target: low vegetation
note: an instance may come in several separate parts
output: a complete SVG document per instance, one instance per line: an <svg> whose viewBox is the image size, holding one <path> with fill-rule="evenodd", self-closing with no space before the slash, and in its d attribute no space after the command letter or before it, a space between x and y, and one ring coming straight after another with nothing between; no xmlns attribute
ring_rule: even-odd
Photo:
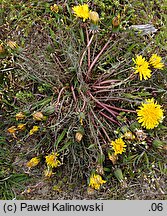
<svg viewBox="0 0 167 216"><path fill-rule="evenodd" d="M28 1L2 0L0 24L0 59L1 63L0 82L0 142L1 146L0 151L0 189L1 199L167 199L165 186L167 171L166 163L167 139L166 108L167 104L166 33L166 25L165 2L160 0L148 1L110 1L106 0L84 1Z"/></svg>

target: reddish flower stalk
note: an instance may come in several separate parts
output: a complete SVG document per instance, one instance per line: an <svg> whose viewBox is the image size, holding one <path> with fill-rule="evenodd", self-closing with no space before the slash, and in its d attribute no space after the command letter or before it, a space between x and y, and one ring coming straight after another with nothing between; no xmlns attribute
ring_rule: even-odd
<svg viewBox="0 0 167 216"><path fill-rule="evenodd" d="M107 142L105 140L103 136L101 133L98 126L96 125L96 123L95 123L95 119L94 120L93 113L92 113L92 115L90 115L91 120L94 127L97 129L99 136L100 136L105 144L107 144ZM105 136L107 134L107 136L105 137L109 138L107 132L105 130L103 131L105 133ZM105 131L105 132L104 131Z"/></svg>
<svg viewBox="0 0 167 216"><path fill-rule="evenodd" d="M113 122L120 126L120 123L115 120L107 115L101 111L99 113L106 118L112 122Z"/></svg>
<svg viewBox="0 0 167 216"><path fill-rule="evenodd" d="M119 113L113 110L112 109L112 113L115 118L118 117L116 116L120 114ZM98 104L97 103L97 107L101 108L101 110L104 110L104 107L103 107ZM115 114L115 115L114 116L114 114Z"/></svg>
<svg viewBox="0 0 167 216"><path fill-rule="evenodd" d="M113 37L112 35L109 39L98 54L93 61L90 66L86 76L86 82L88 82L89 81L91 77L91 73L92 69L96 63L99 58L107 47Z"/></svg>
<svg viewBox="0 0 167 216"><path fill-rule="evenodd" d="M116 82L120 82L122 80L108 80L104 81L96 83L96 85L101 85L109 83L112 84L114 82L115 83ZM94 87L93 85L92 87Z"/></svg>
<svg viewBox="0 0 167 216"><path fill-rule="evenodd" d="M87 93L91 96L91 97L99 106L103 108L107 111L113 116L116 118L116 116L113 111L108 108L102 103L95 98L94 98L90 92Z"/></svg>
<svg viewBox="0 0 167 216"><path fill-rule="evenodd" d="M83 53L80 60L79 64L80 68L82 65L83 59L86 53L87 49L91 50L89 48L91 44L94 37L94 34L93 34L88 43L86 48ZM90 58L89 56L88 58ZM88 68L88 70L89 70L89 69Z"/></svg>
<svg viewBox="0 0 167 216"><path fill-rule="evenodd" d="M86 99L82 91L80 91L80 93L83 99L83 105L80 111L83 112L85 108L86 104Z"/></svg>
<svg viewBox="0 0 167 216"><path fill-rule="evenodd" d="M88 48L88 71L90 67L90 46L86 47ZM86 32L87 42L87 46L89 43L89 35L87 27L86 28Z"/></svg>
<svg viewBox="0 0 167 216"><path fill-rule="evenodd" d="M114 89L103 89L101 90L95 91L93 92L94 94L101 93L114 91ZM107 97L102 97L105 98Z"/></svg>
<svg viewBox="0 0 167 216"><path fill-rule="evenodd" d="M113 109L126 112L136 113L136 111L132 110L125 109L113 106L106 104L101 102L102 105L107 107Z"/></svg>
<svg viewBox="0 0 167 216"><path fill-rule="evenodd" d="M63 87L60 91L58 96L57 101L55 104L56 107L60 102L60 98L63 92L67 87Z"/></svg>
<svg viewBox="0 0 167 216"><path fill-rule="evenodd" d="M103 132L109 141L110 143L110 139L105 129L104 129L104 126L101 124L100 125L102 130L103 130ZM93 116L99 122L99 120L97 117L94 113L93 111L90 112L92 113ZM96 125L95 122L93 119L94 125ZM103 137L101 134L102 138L103 138L103 140L105 139ZM97 127L97 126L96 126ZM98 128L97 128L98 129ZM106 142L105 143L106 143Z"/></svg>
<svg viewBox="0 0 167 216"><path fill-rule="evenodd" d="M71 89L73 97L75 102L77 102L76 96L74 90L73 86L71 86Z"/></svg>
<svg viewBox="0 0 167 216"><path fill-rule="evenodd" d="M113 86L111 85L107 86L92 86L92 88L97 89L104 89L107 88L105 89L113 88Z"/></svg>
<svg viewBox="0 0 167 216"><path fill-rule="evenodd" d="M103 132L107 138L110 143L111 141L111 140L108 135L105 129L104 128L103 126L102 128ZM105 143L106 143L106 142L105 141Z"/></svg>

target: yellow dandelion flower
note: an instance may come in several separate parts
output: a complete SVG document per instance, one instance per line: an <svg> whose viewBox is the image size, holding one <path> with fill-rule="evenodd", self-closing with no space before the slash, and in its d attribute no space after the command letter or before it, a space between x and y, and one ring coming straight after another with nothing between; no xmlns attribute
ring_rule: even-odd
<svg viewBox="0 0 167 216"><path fill-rule="evenodd" d="M26 124L18 124L17 129L21 131L24 131L26 127Z"/></svg>
<svg viewBox="0 0 167 216"><path fill-rule="evenodd" d="M47 166L54 168L58 167L61 163L57 158L59 155L59 154L52 152L54 153L52 153L45 157L46 159Z"/></svg>
<svg viewBox="0 0 167 216"><path fill-rule="evenodd" d="M138 119L137 117L139 123L142 123L142 126L146 128L147 129L152 129L157 126L158 126L159 123L162 122L163 118L163 110L161 109L161 105L158 105L156 101L154 104L154 98L150 99L149 99L139 107L141 109L137 110L136 110L138 117Z"/></svg>
<svg viewBox="0 0 167 216"><path fill-rule="evenodd" d="M151 58L149 60L150 66L151 64L154 68L159 69L163 69L164 65L164 63L160 61L162 61L162 58L156 54L152 54Z"/></svg>
<svg viewBox="0 0 167 216"><path fill-rule="evenodd" d="M44 119L44 114L43 116L42 112L37 112L33 114L33 119L39 121L45 120Z"/></svg>
<svg viewBox="0 0 167 216"><path fill-rule="evenodd" d="M20 120L24 119L25 118L25 114L24 116L23 112L20 112L15 115L17 116L15 116L17 121Z"/></svg>
<svg viewBox="0 0 167 216"><path fill-rule="evenodd" d="M115 155L119 154L123 154L121 153L125 152L126 149L124 148L126 147L125 143L122 138L120 138L116 139L116 140L111 142L111 144L115 153Z"/></svg>
<svg viewBox="0 0 167 216"><path fill-rule="evenodd" d="M29 131L29 135L32 135L39 130L39 126L33 126L33 128Z"/></svg>
<svg viewBox="0 0 167 216"><path fill-rule="evenodd" d="M50 10L53 12L58 13L59 12L59 8L57 4L53 4L55 5L50 6Z"/></svg>
<svg viewBox="0 0 167 216"><path fill-rule="evenodd" d="M103 178L99 175L97 174L93 174L90 176L89 185L89 186L97 190L99 189L102 184L106 183L106 181L101 179Z"/></svg>
<svg viewBox="0 0 167 216"><path fill-rule="evenodd" d="M152 72L149 68L149 63L144 59L146 58L144 58L140 55L139 57L137 54L136 59L132 59L136 65L135 69L134 67L135 71L134 73L136 74L139 73L140 80L142 80L144 78L146 80L151 77L151 72Z"/></svg>
<svg viewBox="0 0 167 216"><path fill-rule="evenodd" d="M89 18L89 9L88 4L85 4L81 5L75 6L72 8L76 16L83 19L83 21L84 21Z"/></svg>
<svg viewBox="0 0 167 216"><path fill-rule="evenodd" d="M95 23L97 23L99 20L99 14L95 11L90 11L89 14L89 19Z"/></svg>
<svg viewBox="0 0 167 216"><path fill-rule="evenodd" d="M14 134L17 130L18 129L14 126L12 126L6 130L8 131L8 132L12 134Z"/></svg>
<svg viewBox="0 0 167 216"><path fill-rule="evenodd" d="M26 166L30 168L34 167L38 165L40 161L38 157L36 157L32 158L29 162L27 162Z"/></svg>

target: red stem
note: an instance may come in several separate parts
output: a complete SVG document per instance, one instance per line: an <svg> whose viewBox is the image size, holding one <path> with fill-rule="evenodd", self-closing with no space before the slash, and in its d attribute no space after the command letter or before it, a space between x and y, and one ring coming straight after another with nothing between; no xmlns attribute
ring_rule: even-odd
<svg viewBox="0 0 167 216"><path fill-rule="evenodd" d="M120 123L115 120L107 115L101 111L99 113L112 122L113 122L120 126Z"/></svg>
<svg viewBox="0 0 167 216"><path fill-rule="evenodd" d="M117 115L119 115L119 113L113 110L112 109L112 113L116 115L114 117L116 118ZM97 103L97 107L102 108L100 109L105 109L105 108L101 106L98 104Z"/></svg>
<svg viewBox="0 0 167 216"><path fill-rule="evenodd" d="M77 101L74 90L73 86L71 86L71 89L73 97L75 102L77 102Z"/></svg>
<svg viewBox="0 0 167 216"><path fill-rule="evenodd" d="M60 101L60 99L62 92L68 87L64 87L60 90L57 100L56 105L58 105Z"/></svg>
<svg viewBox="0 0 167 216"><path fill-rule="evenodd" d="M107 111L113 116L116 118L116 116L113 111L106 107L103 103L99 102L96 98L95 99L89 91L88 93L91 97L96 103Z"/></svg>
<svg viewBox="0 0 167 216"><path fill-rule="evenodd" d="M107 144L103 136L100 131L99 129L98 131L99 127L98 128L95 122L93 115L92 117L93 113L92 114L92 115L90 115L91 120L95 128L97 129L100 136L103 140L104 143ZM104 131L106 132L104 132L106 136L108 139L108 135L105 130ZM106 134L107 134L107 135L106 135Z"/></svg>
<svg viewBox="0 0 167 216"><path fill-rule="evenodd" d="M113 106L103 103L101 103L102 105L107 107L113 109L126 112L136 113L136 111L132 110L125 109Z"/></svg>
<svg viewBox="0 0 167 216"><path fill-rule="evenodd" d="M112 83L111 84L114 82L114 83L117 82L122 81L120 80L107 80L105 81L104 81L96 83L96 85L100 85L108 83ZM94 86L93 85L93 87L94 87Z"/></svg>
<svg viewBox="0 0 167 216"><path fill-rule="evenodd" d="M93 88L98 89L103 89L108 88L106 89L113 88L113 86L111 85L108 86L92 86Z"/></svg>
<svg viewBox="0 0 167 216"><path fill-rule="evenodd" d="M101 128L103 131L105 135L109 141L110 143L111 140L108 135L105 129L103 128L105 127L101 127ZM106 142L103 137L101 133L100 132L99 130L100 135L105 143L106 145ZM94 125L98 130L98 128L95 123L94 118L93 120ZM93 116L94 116L94 113L91 112ZM96 116L96 118L97 118L97 117Z"/></svg>
<svg viewBox="0 0 167 216"><path fill-rule="evenodd" d="M90 67L90 46L88 46L88 71ZM90 41L89 40L89 35L87 27L86 28L86 33L87 41L87 45L88 45Z"/></svg>
<svg viewBox="0 0 167 216"><path fill-rule="evenodd" d="M86 81L90 81L89 80L91 77L91 73L92 69L99 58L107 47L111 40L113 36L112 35L109 39L98 54L95 58L91 64L87 73L86 80Z"/></svg>
<svg viewBox="0 0 167 216"><path fill-rule="evenodd" d="M83 105L81 109L81 112L83 112L85 108L86 104L86 102L85 97L82 91L79 92L81 93L83 100Z"/></svg>

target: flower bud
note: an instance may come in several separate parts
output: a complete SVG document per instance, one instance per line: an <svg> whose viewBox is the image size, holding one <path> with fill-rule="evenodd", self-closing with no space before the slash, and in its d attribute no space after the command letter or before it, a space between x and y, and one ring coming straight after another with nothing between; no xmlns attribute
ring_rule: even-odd
<svg viewBox="0 0 167 216"><path fill-rule="evenodd" d="M124 134L124 138L128 140L134 140L135 138L135 136L131 133L133 132L128 131Z"/></svg>
<svg viewBox="0 0 167 216"><path fill-rule="evenodd" d="M0 54L4 53L5 50L4 49L2 45L0 45Z"/></svg>
<svg viewBox="0 0 167 216"><path fill-rule="evenodd" d="M82 140L83 136L84 135L80 132L77 132L75 136L76 141L79 142Z"/></svg>
<svg viewBox="0 0 167 216"><path fill-rule="evenodd" d="M116 164L118 157L118 156L113 153L114 154L112 154L108 152L109 161L110 159L114 166Z"/></svg>
<svg viewBox="0 0 167 216"><path fill-rule="evenodd" d="M44 114L43 116L42 112L37 112L33 114L33 119L39 121L45 120L44 119Z"/></svg>
<svg viewBox="0 0 167 216"><path fill-rule="evenodd" d="M46 107L41 111L45 114L43 115L50 115L54 113L55 111L55 106L53 105L51 105Z"/></svg>
<svg viewBox="0 0 167 216"><path fill-rule="evenodd" d="M98 13L94 11L90 11L89 14L89 19L95 23L97 23L99 20L99 14Z"/></svg>
<svg viewBox="0 0 167 216"><path fill-rule="evenodd" d="M114 17L112 21L112 25L117 28L120 24L120 16L119 15L115 17Z"/></svg>
<svg viewBox="0 0 167 216"><path fill-rule="evenodd" d="M114 172L114 174L118 181L121 182L123 181L123 177L122 170L119 168L117 168Z"/></svg>

